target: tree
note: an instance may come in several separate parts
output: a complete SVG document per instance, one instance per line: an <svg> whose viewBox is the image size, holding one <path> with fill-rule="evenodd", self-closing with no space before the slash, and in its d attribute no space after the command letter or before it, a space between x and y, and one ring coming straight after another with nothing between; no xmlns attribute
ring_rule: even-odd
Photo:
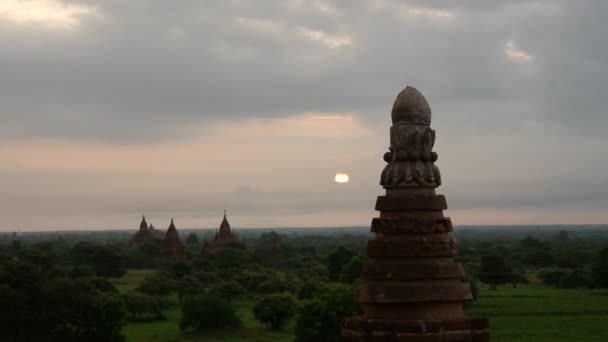
<svg viewBox="0 0 608 342"><path fill-rule="evenodd" d="M186 239L186 243L189 245L194 246L198 246L200 243L198 236L194 233L190 233L187 237Z"/></svg>
<svg viewBox="0 0 608 342"><path fill-rule="evenodd" d="M289 282L281 279L273 278L275 279L270 279L262 283L258 287L258 292L264 294L276 293L285 292L294 292L294 285Z"/></svg>
<svg viewBox="0 0 608 342"><path fill-rule="evenodd" d="M608 245L597 252L593 259L591 267L593 281L596 286L604 288L608 287Z"/></svg>
<svg viewBox="0 0 608 342"><path fill-rule="evenodd" d="M504 258L497 256L490 255L482 257L481 262L481 269L479 275L479 279L483 282L489 284L491 289L496 290L497 285L503 284L511 280L512 271L507 265Z"/></svg>
<svg viewBox="0 0 608 342"><path fill-rule="evenodd" d="M340 275L340 280L342 283L353 284L356 280L360 278L363 265L365 262L365 258L360 255L354 255L350 260L350 261L343 266Z"/></svg>
<svg viewBox="0 0 608 342"><path fill-rule="evenodd" d="M264 296L259 300L256 303L253 309L254 317L262 323L270 325L272 329L279 330L288 321L292 318L295 312L296 301L292 295L285 293L273 294Z"/></svg>
<svg viewBox="0 0 608 342"><path fill-rule="evenodd" d="M245 289L236 282L237 281L225 281L218 284L214 286L209 290L209 294L221 297L229 301L233 298L245 294Z"/></svg>
<svg viewBox="0 0 608 342"><path fill-rule="evenodd" d="M228 329L233 328L237 328L241 326L241 322L229 301L218 296L207 294L203 294L185 298L182 307L182 316L179 327L183 330L191 329L197 331L204 331Z"/></svg>
<svg viewBox="0 0 608 342"><path fill-rule="evenodd" d="M351 259L356 253L353 251L342 246L335 248L328 256L327 260L329 272L329 276L332 281L336 281L339 280L341 270Z"/></svg>
<svg viewBox="0 0 608 342"><path fill-rule="evenodd" d="M186 275L177 281L177 289L179 302L181 303L184 297L188 295L194 295L198 294L201 290L202 286L199 280L195 276Z"/></svg>
<svg viewBox="0 0 608 342"><path fill-rule="evenodd" d="M145 294L138 291L132 291L122 295L120 295L125 305L127 312L131 314L131 319L135 320L142 316L147 314L152 315L153 318L158 319L164 319L163 310L167 306L163 299Z"/></svg>
<svg viewBox="0 0 608 342"><path fill-rule="evenodd" d="M164 297L170 294L175 288L175 284L172 279L162 275L158 274L145 278L144 280L137 289L139 291L146 294L160 297Z"/></svg>
<svg viewBox="0 0 608 342"><path fill-rule="evenodd" d="M302 284L298 291L298 297L300 300L307 299L311 299L317 294L320 289L320 285L316 282L308 281L303 283Z"/></svg>
<svg viewBox="0 0 608 342"><path fill-rule="evenodd" d="M340 332L340 322L343 317L357 315L361 313L361 305L354 300L353 289L349 286L338 284L324 285L317 297L311 300L304 300L297 311L295 327L295 342L327 342L339 340Z"/></svg>

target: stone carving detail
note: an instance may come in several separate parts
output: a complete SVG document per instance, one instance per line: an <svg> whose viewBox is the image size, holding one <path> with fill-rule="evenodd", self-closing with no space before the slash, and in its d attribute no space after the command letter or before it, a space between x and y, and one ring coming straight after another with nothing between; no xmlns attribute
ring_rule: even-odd
<svg viewBox="0 0 608 342"><path fill-rule="evenodd" d="M422 95L412 87L408 87L398 95L393 108L393 125L390 130L390 152L385 154L384 159L388 164L382 172L380 184L386 188L405 187L436 187L441 185L441 176L438 168L434 163L437 159L437 154L433 151L436 135L434 130L430 128L430 108ZM398 116L395 112L403 114Z"/></svg>
<svg viewBox="0 0 608 342"><path fill-rule="evenodd" d="M381 176L380 185L386 188L407 187L415 187L419 186L426 187L438 187L441 183L441 176L438 167L432 162L424 162L420 161L416 162L407 161L405 162L390 162L383 170Z"/></svg>

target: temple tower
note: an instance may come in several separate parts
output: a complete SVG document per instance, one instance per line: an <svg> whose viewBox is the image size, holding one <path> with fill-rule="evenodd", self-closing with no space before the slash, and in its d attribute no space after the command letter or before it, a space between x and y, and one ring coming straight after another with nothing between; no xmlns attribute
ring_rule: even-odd
<svg viewBox="0 0 608 342"><path fill-rule="evenodd" d="M173 259L177 261L181 261L186 259L185 249L179 238L179 236L173 220L172 218L170 225L165 235L162 247L162 252L165 256Z"/></svg>
<svg viewBox="0 0 608 342"><path fill-rule="evenodd" d="M387 164L382 172L380 183L386 190L385 196L378 196L375 207L381 214L372 220L371 230L375 235L375 239L368 241L367 250L368 260L361 271L366 283L358 288L355 297L364 307L364 316L344 318L342 325L342 340L350 341L489 341L489 324L487 318L472 318L465 315L462 307L464 302L472 298L469 284L460 282L464 274L463 266L453 260L457 254L456 242L447 234L452 230L451 219L443 216L443 210L447 209L445 196L436 194L435 189L441 185L441 175L435 163L438 157L432 150L435 140L435 131L430 128L431 110L424 96L417 89L407 86L398 96L393 105L389 152L383 156Z"/></svg>

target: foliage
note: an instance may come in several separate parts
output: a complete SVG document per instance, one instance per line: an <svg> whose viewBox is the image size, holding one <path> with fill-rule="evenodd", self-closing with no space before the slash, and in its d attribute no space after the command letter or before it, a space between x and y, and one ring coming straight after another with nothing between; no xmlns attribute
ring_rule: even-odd
<svg viewBox="0 0 608 342"><path fill-rule="evenodd" d="M260 284L258 288L258 292L264 294L274 293L287 292L294 292L295 290L292 284L285 280L274 278L275 279L270 279Z"/></svg>
<svg viewBox="0 0 608 342"><path fill-rule="evenodd" d="M497 285L503 284L511 280L512 272L510 268L508 267L504 258L496 255L486 256L481 258L481 268L480 272L478 276L479 280L490 285L491 289L496 289Z"/></svg>
<svg viewBox="0 0 608 342"><path fill-rule="evenodd" d="M180 322L180 328L183 330L191 329L197 331L203 331L218 330L234 328L241 326L241 322L230 302L221 297L208 294L202 294L195 296L185 298L182 307L182 318Z"/></svg>
<svg viewBox="0 0 608 342"><path fill-rule="evenodd" d="M164 318L163 311L167 306L167 303L161 298L145 294L138 291L132 291L120 296L125 304L126 309L130 314L133 321L145 315L150 315L155 319L160 319Z"/></svg>
<svg viewBox="0 0 608 342"><path fill-rule="evenodd" d="M346 248L342 246L339 246L330 253L327 258L327 265L329 272L329 276L330 280L335 281L339 280L342 269L351 259L356 253L352 250Z"/></svg>
<svg viewBox="0 0 608 342"><path fill-rule="evenodd" d="M593 281L596 286L604 288L608 288L608 245L599 250L594 257L591 267L592 273Z"/></svg>
<svg viewBox="0 0 608 342"><path fill-rule="evenodd" d="M164 297L169 295L175 288L175 283L172 279L161 274L156 274L146 278L142 283L137 289L139 291L146 294L153 296Z"/></svg>
<svg viewBox="0 0 608 342"><path fill-rule="evenodd" d="M126 313L122 300L104 280L83 278L73 279L64 277L61 272L47 272L29 263L18 261L10 261L0 266L0 336L7 340L26 341L123 341L121 331Z"/></svg>
<svg viewBox="0 0 608 342"><path fill-rule="evenodd" d="M342 283L353 284L356 280L360 278L363 265L365 262L365 257L358 255L354 255L350 260L350 261L343 266L340 275L340 280Z"/></svg>
<svg viewBox="0 0 608 342"><path fill-rule="evenodd" d="M209 291L210 294L221 297L229 301L233 298L240 296L246 293L245 289L241 286L235 281L224 281L212 287Z"/></svg>
<svg viewBox="0 0 608 342"><path fill-rule="evenodd" d="M258 300L253 308L254 316L257 320L272 327L272 329L281 329L286 322L293 317L295 312L296 302L295 298L290 294L284 293L277 294L265 295Z"/></svg>
<svg viewBox="0 0 608 342"><path fill-rule="evenodd" d="M187 236L186 240L186 244L194 246L196 246L200 245L200 242L198 237L195 233L191 233Z"/></svg>
<svg viewBox="0 0 608 342"><path fill-rule="evenodd" d="M355 315L361 313L361 307L354 299L353 290L350 286L335 284L323 286L318 296L313 299L303 301L298 310L295 327L296 342L307 342L317 341L321 342L338 340L340 332L340 322L343 317Z"/></svg>
<svg viewBox="0 0 608 342"><path fill-rule="evenodd" d="M302 300L305 299L312 299L319 291L321 287L319 283L310 281L306 281L308 282L303 282L298 291L298 299Z"/></svg>

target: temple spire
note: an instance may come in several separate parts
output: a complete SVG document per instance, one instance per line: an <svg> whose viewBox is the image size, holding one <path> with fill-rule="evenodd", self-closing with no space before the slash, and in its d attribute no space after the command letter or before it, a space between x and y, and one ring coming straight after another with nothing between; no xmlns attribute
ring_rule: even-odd
<svg viewBox="0 0 608 342"><path fill-rule="evenodd" d="M143 215L142 218L142 220L140 224L140 231L147 231L148 229L148 225L145 218L145 215Z"/></svg>

